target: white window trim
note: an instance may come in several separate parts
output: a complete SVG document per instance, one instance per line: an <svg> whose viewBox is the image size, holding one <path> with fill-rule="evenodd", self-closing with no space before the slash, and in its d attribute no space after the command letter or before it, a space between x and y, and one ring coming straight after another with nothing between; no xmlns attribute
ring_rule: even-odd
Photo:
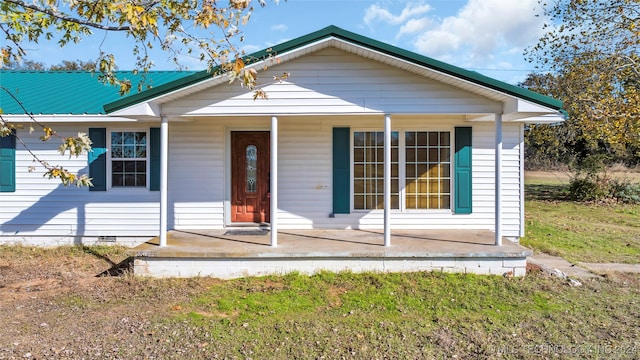
<svg viewBox="0 0 640 360"><path fill-rule="evenodd" d="M448 127L410 127L392 128L392 132L398 132L399 136L398 145L398 163L399 209L391 209L391 213L420 214L454 214L453 208L455 192L454 186L455 182L454 162L455 142L455 127L452 126ZM449 159L450 167L450 200L449 209L407 209L405 196L406 168L406 159L405 134L407 131L416 132L449 132L450 140L450 155ZM384 131L379 128L374 128L366 127L364 128L351 128L350 141L350 165L351 169L350 174L350 207L352 213L383 213L384 209L355 209L354 202L354 182L355 178L354 173L354 133L359 132L379 132Z"/></svg>
<svg viewBox="0 0 640 360"><path fill-rule="evenodd" d="M131 191L150 190L150 138L150 130L148 129L115 128L111 129L107 128L107 167L107 190L118 191ZM146 135L146 173L147 175L145 187L112 187L112 165L111 136L112 132L144 132Z"/></svg>

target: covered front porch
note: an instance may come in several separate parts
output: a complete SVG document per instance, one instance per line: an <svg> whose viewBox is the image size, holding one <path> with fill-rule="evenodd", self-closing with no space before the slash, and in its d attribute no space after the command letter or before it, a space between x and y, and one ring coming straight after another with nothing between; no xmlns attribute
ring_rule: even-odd
<svg viewBox="0 0 640 360"><path fill-rule="evenodd" d="M134 271L136 275L160 277L179 277L208 276L225 279L249 276L280 275L292 272L311 274L321 271L392 272L438 271L515 276L524 276L526 272L526 258L533 254L530 250L508 240L504 241L501 246L495 246L495 233L483 230L392 230L393 246L385 246L384 232L372 230L280 230L277 234L278 247L270 246L272 240L269 228L252 227L202 231L168 231L166 246L159 246L159 238L155 238L128 251L129 255L134 257Z"/></svg>

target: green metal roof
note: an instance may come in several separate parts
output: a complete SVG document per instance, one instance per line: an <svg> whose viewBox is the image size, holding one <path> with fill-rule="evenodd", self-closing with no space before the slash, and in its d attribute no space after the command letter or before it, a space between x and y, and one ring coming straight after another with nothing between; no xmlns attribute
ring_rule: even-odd
<svg viewBox="0 0 640 360"><path fill-rule="evenodd" d="M562 106L562 102L556 99L488 77L484 75L458 67L421 55L363 36L345 30L335 26L329 26L320 30L249 55L245 57L245 63L249 64L274 54L281 54L295 50L309 44L328 38L333 37L422 66L507 94L550 108L560 110ZM104 105L105 112L111 113L200 82L211 78L212 74L217 72L220 68L216 68L211 71L202 71L127 97Z"/></svg>
<svg viewBox="0 0 640 360"><path fill-rule="evenodd" d="M27 111L32 114L71 114L75 115L88 114L106 114L102 105L122 98L117 87L103 84L98 80L97 75L90 72L76 71L0 71L0 85L10 91L24 106ZM153 71L146 74L145 84L152 86L158 86L192 74L195 72L167 71ZM0 108L4 114L24 114L25 112L19 105L3 88L0 92ZM118 78L131 80L134 88L143 75L124 71L116 73Z"/></svg>

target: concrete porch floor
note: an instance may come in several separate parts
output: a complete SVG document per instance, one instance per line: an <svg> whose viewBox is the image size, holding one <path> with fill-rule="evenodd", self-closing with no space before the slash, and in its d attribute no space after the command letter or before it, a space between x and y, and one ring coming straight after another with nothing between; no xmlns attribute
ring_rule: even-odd
<svg viewBox="0 0 640 360"><path fill-rule="evenodd" d="M495 246L493 232L480 230L392 230L391 247L383 247L383 231L367 230L279 230L278 235L278 247L270 247L270 231L254 228L235 228L228 229L201 231L169 231L166 247L159 247L157 237L128 251L128 255L134 256L134 271L137 275L163 277L211 276L221 278L282 274L294 271L306 274L312 274L321 270L362 272L367 271L399 272L416 271L442 271L523 276L526 272L526 258L533 253L524 247L505 239L502 246Z"/></svg>

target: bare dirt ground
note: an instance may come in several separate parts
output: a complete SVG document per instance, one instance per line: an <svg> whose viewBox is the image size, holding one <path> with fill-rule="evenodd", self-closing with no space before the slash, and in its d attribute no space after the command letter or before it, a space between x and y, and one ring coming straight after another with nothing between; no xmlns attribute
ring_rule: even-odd
<svg viewBox="0 0 640 360"><path fill-rule="evenodd" d="M180 351L169 351L182 339L188 339L193 343L180 343L179 349L192 350L206 341L206 334L190 334L196 336L180 336L180 332L188 332L194 329L172 329L170 335L158 324L151 325L149 320L175 310L176 304L203 289L216 280L210 279L163 281L139 279L127 273L112 277L107 271L118 272L117 263L125 258L121 252L112 257L80 251L72 256L68 255L69 249L59 256L45 255L38 249L22 248L25 253L12 259L0 249L0 359L71 358L75 359L160 358L167 358L167 354L174 354L176 358L181 358Z"/></svg>

